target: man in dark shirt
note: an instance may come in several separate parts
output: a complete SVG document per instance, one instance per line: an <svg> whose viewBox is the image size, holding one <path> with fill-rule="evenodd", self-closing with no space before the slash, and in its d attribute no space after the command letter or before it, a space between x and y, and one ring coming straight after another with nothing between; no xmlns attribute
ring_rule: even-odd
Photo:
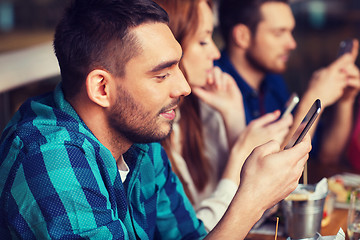
<svg viewBox="0 0 360 240"><path fill-rule="evenodd" d="M286 85L281 75L286 69L290 52L296 48L296 42L292 36L292 32L295 26L295 20L287 0L221 0L219 8L220 27L226 45L221 57L216 63L224 71L232 75L237 82L242 92L243 96L247 122L276 109L283 110L289 95ZM319 137L321 137L320 156L325 156L326 162L337 158L344 147L352 124L352 107L359 88L359 71L354 63L357 56L358 42L354 39L354 46L352 54L346 54L335 61L327 67L314 73L310 82L309 87L302 97L295 114L293 126L288 135L291 136L314 101L319 98L322 104L322 111L327 107L337 102L337 106L334 121ZM316 127L312 127L311 134L313 135Z"/></svg>

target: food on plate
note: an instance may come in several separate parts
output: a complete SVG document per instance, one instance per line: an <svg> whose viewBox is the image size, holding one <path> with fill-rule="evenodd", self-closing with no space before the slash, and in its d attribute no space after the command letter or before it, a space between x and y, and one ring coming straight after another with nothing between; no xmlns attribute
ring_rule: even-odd
<svg viewBox="0 0 360 240"><path fill-rule="evenodd" d="M329 190L335 194L336 196L336 201L339 202L345 203L349 202L351 190L351 187L349 187L345 186L343 179L339 176L335 176L332 178L328 179L328 182Z"/></svg>
<svg viewBox="0 0 360 240"><path fill-rule="evenodd" d="M326 209L324 209L323 216L321 223L321 227L323 227L327 226L330 222L331 216L327 213Z"/></svg>
<svg viewBox="0 0 360 240"><path fill-rule="evenodd" d="M323 217L321 222L321 226L323 227L327 226L330 222L331 216L332 213L334 208L335 200L336 195L334 193L330 192L329 192L325 199L325 201L323 211Z"/></svg>

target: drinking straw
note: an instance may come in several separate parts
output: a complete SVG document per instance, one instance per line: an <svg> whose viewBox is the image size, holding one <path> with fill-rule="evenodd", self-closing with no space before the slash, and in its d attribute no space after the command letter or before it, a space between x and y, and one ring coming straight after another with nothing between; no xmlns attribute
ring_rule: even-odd
<svg viewBox="0 0 360 240"><path fill-rule="evenodd" d="M277 217L276 227L275 236L275 240L277 240L278 224L279 222L279 217Z"/></svg>
<svg viewBox="0 0 360 240"><path fill-rule="evenodd" d="M307 161L304 166L303 175L303 184L306 185L307 185L308 181L308 180L307 176L308 178L307 170Z"/></svg>

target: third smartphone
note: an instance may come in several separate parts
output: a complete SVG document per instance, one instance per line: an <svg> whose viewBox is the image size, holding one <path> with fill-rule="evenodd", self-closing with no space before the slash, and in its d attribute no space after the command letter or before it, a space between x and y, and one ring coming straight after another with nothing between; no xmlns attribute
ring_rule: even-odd
<svg viewBox="0 0 360 240"><path fill-rule="evenodd" d="M352 51L353 45L353 40L351 39L346 39L348 40L344 40L340 42L338 53L337 57L339 57L346 53L348 53Z"/></svg>
<svg viewBox="0 0 360 240"><path fill-rule="evenodd" d="M297 94L296 93L292 93L292 94L286 103L285 108L286 108L284 112L282 113L281 118L285 117L287 115L292 112L292 111L298 103L299 102L299 98Z"/></svg>

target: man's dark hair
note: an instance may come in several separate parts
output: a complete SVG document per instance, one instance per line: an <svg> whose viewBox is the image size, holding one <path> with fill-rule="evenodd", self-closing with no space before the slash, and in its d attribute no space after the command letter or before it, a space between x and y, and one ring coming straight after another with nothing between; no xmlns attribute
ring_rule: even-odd
<svg viewBox="0 0 360 240"><path fill-rule="evenodd" d="M244 24L250 29L251 33L255 34L258 25L262 18L260 10L261 5L268 2L282 2L288 4L288 0L220 0L219 11L219 17L221 33L226 45L229 41L230 35L233 28L234 27L239 24Z"/></svg>
<svg viewBox="0 0 360 240"><path fill-rule="evenodd" d="M152 22L159 22L168 24L169 19L167 14L164 10L151 0L74 0L70 7L66 11L55 32L54 47L61 71L64 94L68 98L75 96L85 82L88 73L97 68L109 71L113 75L120 77L125 74L125 66L128 61L139 53L140 50L137 42L135 36L130 33L131 29L142 24Z"/></svg>

